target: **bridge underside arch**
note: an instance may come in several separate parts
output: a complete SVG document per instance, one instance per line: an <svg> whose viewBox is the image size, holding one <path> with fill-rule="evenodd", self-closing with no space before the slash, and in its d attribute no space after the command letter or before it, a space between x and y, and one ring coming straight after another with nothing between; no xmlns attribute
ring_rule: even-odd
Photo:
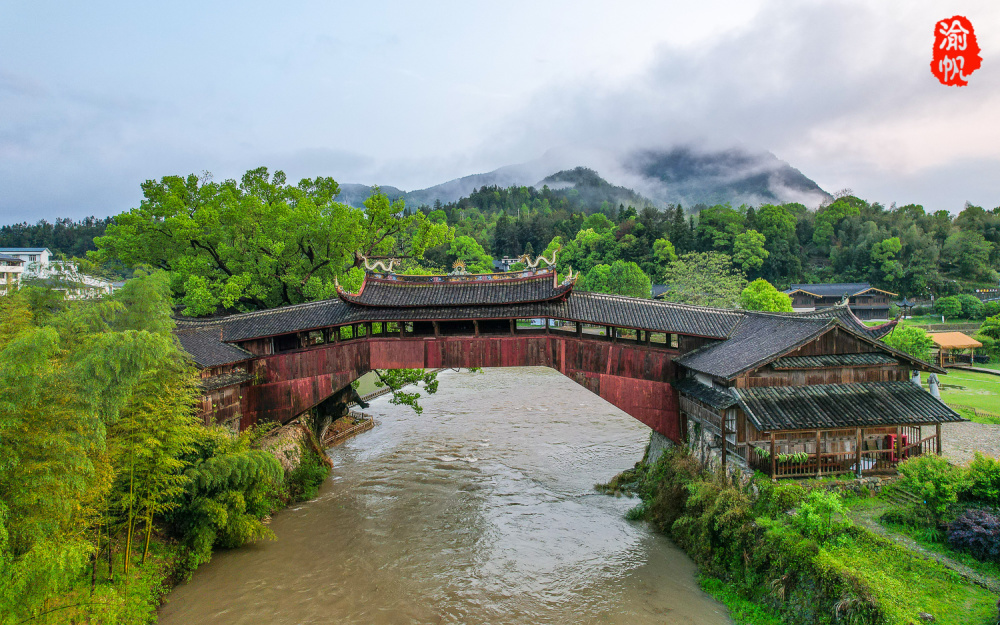
<svg viewBox="0 0 1000 625"><path fill-rule="evenodd" d="M253 362L253 383L245 388L241 402L242 428L261 421L287 422L320 403L372 369L410 368L424 369L445 368L540 366L555 369L658 432L675 441L681 439L677 393L669 383L675 376L673 361L679 354L676 349L595 338L539 334L531 336L464 336L421 338L394 338L374 336L260 357Z"/></svg>

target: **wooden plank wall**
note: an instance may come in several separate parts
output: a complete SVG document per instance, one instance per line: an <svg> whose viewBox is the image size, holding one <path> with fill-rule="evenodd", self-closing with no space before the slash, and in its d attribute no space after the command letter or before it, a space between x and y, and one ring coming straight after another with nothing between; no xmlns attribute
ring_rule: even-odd
<svg viewBox="0 0 1000 625"><path fill-rule="evenodd" d="M676 393L668 383L674 376L673 360L679 355L677 349L595 339L535 334L530 336L430 337L400 338L380 337L332 343L273 355L262 356L253 362L251 372L258 382L249 386L243 394L241 427L246 428L258 421L273 420L285 423L319 403L371 369L404 368L543 366L554 368L664 435L679 441L679 416Z"/></svg>
<svg viewBox="0 0 1000 625"><path fill-rule="evenodd" d="M909 368L901 365L889 365L872 367L846 367L823 369L793 370L774 370L769 366L736 379L736 387L795 386L822 384L839 384L861 382L907 381L909 377Z"/></svg>

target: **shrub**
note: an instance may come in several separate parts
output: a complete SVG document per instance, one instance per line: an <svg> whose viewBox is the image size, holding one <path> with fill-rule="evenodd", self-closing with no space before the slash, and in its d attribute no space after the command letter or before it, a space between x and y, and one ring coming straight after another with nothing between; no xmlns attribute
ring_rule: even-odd
<svg viewBox="0 0 1000 625"><path fill-rule="evenodd" d="M934 304L934 311L938 314L943 315L947 318L952 318L961 316L962 312L962 303L957 297L953 296L939 298Z"/></svg>
<svg viewBox="0 0 1000 625"><path fill-rule="evenodd" d="M303 443L301 446L300 465L290 472L287 479L288 494L293 501L305 501L315 497L320 487L329 474L330 469L323 461L312 447Z"/></svg>
<svg viewBox="0 0 1000 625"><path fill-rule="evenodd" d="M963 294L957 296L962 308L961 315L966 318L971 319L983 319L984 306L981 300L974 296L969 294Z"/></svg>
<svg viewBox="0 0 1000 625"><path fill-rule="evenodd" d="M970 493L975 498L994 504L1000 505L1000 461L976 451L974 460L970 463L968 476L971 482Z"/></svg>
<svg viewBox="0 0 1000 625"><path fill-rule="evenodd" d="M920 316L932 314L934 312L932 307L928 306L915 306L912 310L912 316Z"/></svg>
<svg viewBox="0 0 1000 625"><path fill-rule="evenodd" d="M985 317L990 317L1000 315L1000 301L988 301L984 303L984 309L983 313Z"/></svg>
<svg viewBox="0 0 1000 625"><path fill-rule="evenodd" d="M948 463L944 458L931 454L909 459L899 464L898 468L901 475L900 486L911 491L920 498L927 513L936 520L940 520L951 505L957 502L958 494L967 487L968 479L965 471Z"/></svg>
<svg viewBox="0 0 1000 625"><path fill-rule="evenodd" d="M847 521L834 521L834 515L843 517L845 510L840 498L836 493L819 489L815 489L809 492L799 505L798 509L791 519L792 526L799 530L804 536L820 541L825 541L849 525Z"/></svg>
<svg viewBox="0 0 1000 625"><path fill-rule="evenodd" d="M968 509L948 526L948 541L955 549L968 552L975 558L985 561L1000 561L1000 517L985 510L977 509Z"/></svg>

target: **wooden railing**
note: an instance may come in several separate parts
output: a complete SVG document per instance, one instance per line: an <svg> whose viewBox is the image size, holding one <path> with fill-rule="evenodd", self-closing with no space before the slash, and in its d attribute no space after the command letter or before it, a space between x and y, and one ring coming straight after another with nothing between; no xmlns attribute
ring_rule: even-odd
<svg viewBox="0 0 1000 625"><path fill-rule="evenodd" d="M772 458L770 441L756 441L752 443L728 443L727 450L730 456L742 459L750 470L760 471L776 479L789 478L807 478L821 476L851 474L857 473L859 456L856 450L833 452L809 453L804 459L792 460L793 454L778 454ZM896 449L862 450L860 454L861 475L877 475L892 474L896 472L898 463L908 458L936 453L937 435L932 435Z"/></svg>

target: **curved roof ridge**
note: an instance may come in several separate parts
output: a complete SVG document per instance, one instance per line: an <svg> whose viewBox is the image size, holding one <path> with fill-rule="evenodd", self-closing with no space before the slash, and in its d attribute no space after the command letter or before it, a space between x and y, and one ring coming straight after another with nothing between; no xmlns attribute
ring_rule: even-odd
<svg viewBox="0 0 1000 625"><path fill-rule="evenodd" d="M741 309L735 309L687 304L647 298L639 298L628 296L588 291L575 291L574 295L584 295L595 297L624 301L635 301L644 302L658 306L702 312L717 312L741 315L751 311L745 311Z"/></svg>

